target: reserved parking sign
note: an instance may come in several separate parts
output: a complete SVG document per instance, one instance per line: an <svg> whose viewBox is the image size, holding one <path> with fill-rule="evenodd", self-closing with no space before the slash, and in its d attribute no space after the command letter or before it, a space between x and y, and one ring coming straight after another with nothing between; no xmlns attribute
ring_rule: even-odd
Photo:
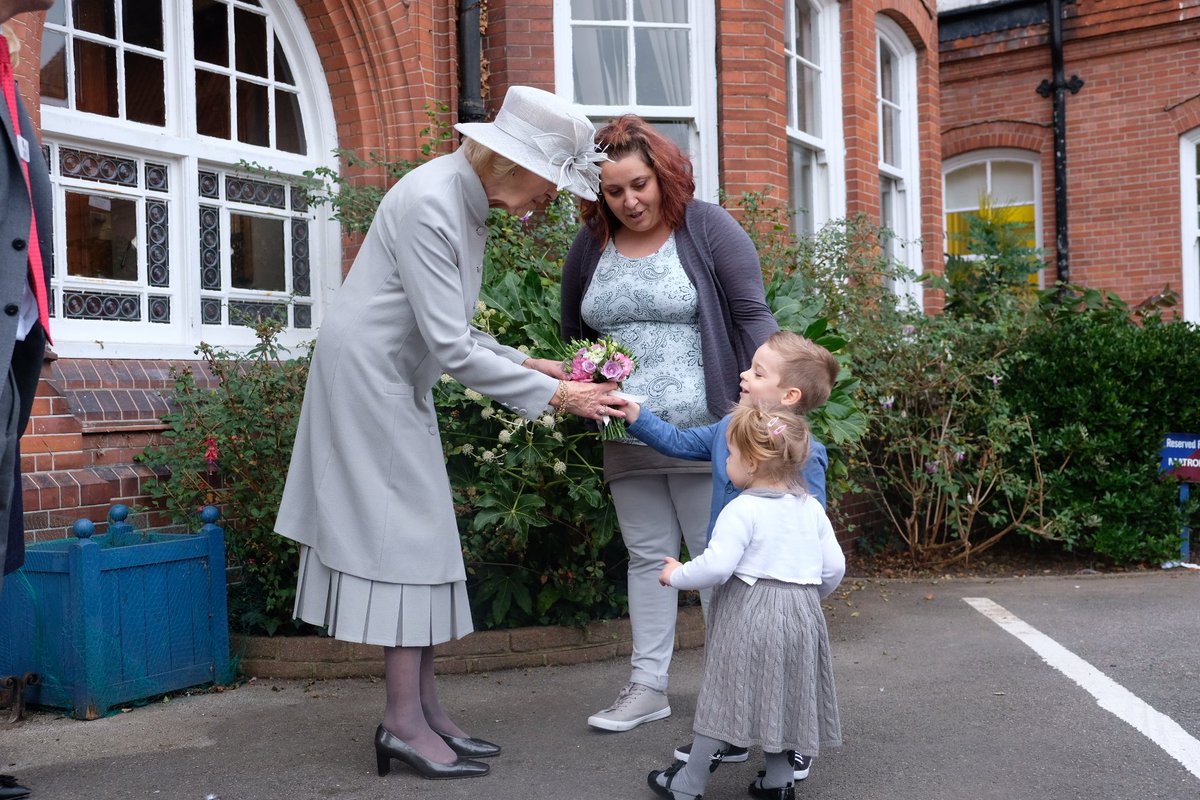
<svg viewBox="0 0 1200 800"><path fill-rule="evenodd" d="M1160 454L1160 473L1188 483L1200 483L1200 434L1190 433L1169 433L1164 438Z"/></svg>

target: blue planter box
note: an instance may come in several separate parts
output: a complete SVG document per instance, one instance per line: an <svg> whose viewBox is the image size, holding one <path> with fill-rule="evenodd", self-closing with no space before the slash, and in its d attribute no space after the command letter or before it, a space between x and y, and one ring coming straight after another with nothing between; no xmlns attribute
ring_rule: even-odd
<svg viewBox="0 0 1200 800"><path fill-rule="evenodd" d="M5 635L0 644L0 676L38 672L41 682L26 689L25 702L69 709L76 719L96 719L117 705L209 682L225 683L233 679L230 667L223 530L215 524L219 513L210 506L201 511L202 527L198 534L140 533L127 523L128 509L118 505L110 511L109 533L96 536L92 522L80 519L72 528L76 538L37 543L28 547L23 568L6 577L0 607Z"/></svg>

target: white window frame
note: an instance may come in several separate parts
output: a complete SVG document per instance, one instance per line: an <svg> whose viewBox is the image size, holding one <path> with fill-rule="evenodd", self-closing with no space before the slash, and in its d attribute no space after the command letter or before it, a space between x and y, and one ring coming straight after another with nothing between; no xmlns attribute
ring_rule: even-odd
<svg viewBox="0 0 1200 800"><path fill-rule="evenodd" d="M831 220L845 216L846 199L845 182L845 152L842 113L840 6L838 0L801 0L808 2L813 11L819 51L819 76L821 128L819 136L801 130L794 125L795 96L789 94L787 134L790 149L798 145L814 152L817 170L813 180L813 208L809 209L814 231L818 231ZM785 37L794 31L793 2L785 4ZM794 58L788 41L785 45L786 61ZM790 198L793 210L798 211L794 198ZM792 181L789 174L789 193ZM793 93L799 88L792 86Z"/></svg>
<svg viewBox="0 0 1200 800"><path fill-rule="evenodd" d="M205 201L200 197L198 171L205 169L232 171L241 159L255 162L286 175L298 175L317 166L338 167L331 154L338 147L332 99L319 56L303 16L293 0L260 0L261 7L269 16L298 86L308 156L191 134L195 129L194 90L181 84L193 72L191 5L163 2L166 91L166 126L150 126L47 104L41 106L43 140L82 150L151 160L168 166L170 221L168 233L172 276L169 290L175 305L169 325L55 318L51 320L57 355L78 358L193 358L199 341L235 348L249 347L255 342L252 329L233 325L202 325L200 321L199 206ZM341 283L341 231L326 208L309 209L309 268L313 303L311 328L287 328L278 339L282 345L295 348L317 336L322 308ZM55 253L66 253L66 226L55 226ZM64 206L64 186L55 187L56 215ZM65 263L56 263L56 280L65 273Z"/></svg>
<svg viewBox="0 0 1200 800"><path fill-rule="evenodd" d="M1197 163L1196 149L1200 144L1200 127L1182 135L1180 140L1181 184L1182 257L1181 292L1183 318L1188 322L1200 324L1200 203L1197 198L1197 192L1200 185L1200 163Z"/></svg>
<svg viewBox="0 0 1200 800"><path fill-rule="evenodd" d="M891 228L902 244L893 254L918 276L923 272L923 251L921 239L920 166L917 60L916 49L899 25L885 15L879 13L876 17L876 105L878 113L879 170L881 182L888 179L895 187L897 223ZM900 123L896 132L898 139L896 147L900 162L899 167L883 162L883 134L882 93L880 84L881 46L886 46L897 56L898 100ZM922 284L914 280L906 280L894 287L895 292L916 308L923 308Z"/></svg>
<svg viewBox="0 0 1200 800"><path fill-rule="evenodd" d="M714 203L719 199L716 84L715 43L716 20L714 0L687 0L690 30L692 103L688 106L608 105L578 104L600 129L610 118L630 113L637 114L652 122L656 119L690 120L693 126L690 153L693 163L697 197ZM556 94L574 103L573 46L571 8L571 0L554 0L553 13L555 78ZM629 20L611 23L616 27L629 28ZM605 25L592 21L579 21L587 25Z"/></svg>
<svg viewBox="0 0 1200 800"><path fill-rule="evenodd" d="M948 201L947 176L954 171L980 164L987 164L987 180L988 194L997 202L1005 199L991 194L991 165L996 162L1013 162L1025 164L1032 168L1033 191L1032 205L1034 205L1035 247L1040 250L1044 247L1043 234L1044 218L1042 200L1041 157L1037 152L1013 148L987 148L972 151L944 160L942 172L942 184L943 196L942 209L943 233L948 239L949 233L946 224L947 216L966 209L951 209ZM1043 287L1045 269L1038 270L1038 285Z"/></svg>

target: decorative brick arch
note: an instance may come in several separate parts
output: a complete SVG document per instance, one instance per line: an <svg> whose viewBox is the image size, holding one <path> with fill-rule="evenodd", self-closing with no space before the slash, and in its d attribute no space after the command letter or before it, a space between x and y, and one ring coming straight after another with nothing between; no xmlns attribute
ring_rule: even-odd
<svg viewBox="0 0 1200 800"><path fill-rule="evenodd" d="M885 0L876 6L877 13L887 16L899 25L905 32L918 50L927 49L935 53L937 49L936 12L932 7L932 3L925 0Z"/></svg>
<svg viewBox="0 0 1200 800"><path fill-rule="evenodd" d="M1010 148L1032 151L1041 154L1044 162L1053 156L1053 133L1049 125L1016 120L989 120L945 130L942 135L942 153L944 160L979 149ZM1051 169L1053 162L1047 162Z"/></svg>
<svg viewBox="0 0 1200 800"><path fill-rule="evenodd" d="M449 3L393 3L375 0L297 0L322 61L333 101L339 142L345 149L378 153L389 158L411 157L417 152L419 132L428 125L426 106L451 105L456 101L457 82L454 26Z"/></svg>
<svg viewBox="0 0 1200 800"><path fill-rule="evenodd" d="M1200 126L1200 95L1196 95L1170 107L1164 109L1170 118L1176 134L1182 135Z"/></svg>

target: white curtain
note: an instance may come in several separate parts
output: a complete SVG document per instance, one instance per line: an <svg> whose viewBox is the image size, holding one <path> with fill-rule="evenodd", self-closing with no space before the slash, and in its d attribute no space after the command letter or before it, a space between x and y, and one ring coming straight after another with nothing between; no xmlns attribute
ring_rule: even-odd
<svg viewBox="0 0 1200 800"><path fill-rule="evenodd" d="M691 70L690 47L690 29L662 29L649 28L635 30L638 98L639 104L687 106L691 104L690 82ZM647 22L687 23L687 0L636 0L636 17Z"/></svg>

